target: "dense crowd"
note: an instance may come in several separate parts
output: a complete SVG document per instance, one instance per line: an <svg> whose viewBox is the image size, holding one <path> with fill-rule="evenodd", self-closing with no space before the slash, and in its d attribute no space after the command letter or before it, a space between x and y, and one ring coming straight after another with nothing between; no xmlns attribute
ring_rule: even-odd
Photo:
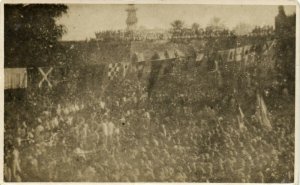
<svg viewBox="0 0 300 185"><path fill-rule="evenodd" d="M160 32L157 32L149 30L137 30L133 32L129 32L122 30L115 31L109 30L105 30L107 31L102 31L95 33L96 39L100 41L117 41L124 40L126 41L131 40L136 41L140 41L166 40L170 39L170 34L166 31L165 30L163 34L160 30Z"/></svg>
<svg viewBox="0 0 300 185"><path fill-rule="evenodd" d="M138 29L133 32L130 32L122 30L116 30L118 31L110 30L100 31L95 34L96 39L102 41L109 41L132 40L136 41L163 40L186 39L196 39L219 38L227 38L236 37L236 32L228 30L224 28L220 29L213 30L208 28L204 29L200 28L195 29L189 28L183 28L175 32L171 30L172 31L164 30L166 31L160 30L148 30ZM267 26L261 27L256 27L249 33L244 35L244 37L249 37L250 40L256 37L269 37L274 35L274 28Z"/></svg>
<svg viewBox="0 0 300 185"><path fill-rule="evenodd" d="M242 120L237 119L238 113L234 110L235 104L232 97L226 97L215 89L210 89L194 81L198 78L186 78L183 73L181 79L174 77L173 81L165 78L158 81L149 98L146 85L137 81L125 80L118 84L106 86L106 91L100 94L90 90L81 92L73 96L66 96L61 98L32 94L28 94L27 102L21 105L13 102L5 102L5 154L4 173L5 181L47 181L134 182L292 182L294 174L294 116L289 114L293 108L292 103L283 103L281 107L274 109L270 106L270 113L273 129L269 130L264 129L256 117L254 112L247 112ZM177 88L180 83L191 84ZM230 108L234 111L223 111Z"/></svg>

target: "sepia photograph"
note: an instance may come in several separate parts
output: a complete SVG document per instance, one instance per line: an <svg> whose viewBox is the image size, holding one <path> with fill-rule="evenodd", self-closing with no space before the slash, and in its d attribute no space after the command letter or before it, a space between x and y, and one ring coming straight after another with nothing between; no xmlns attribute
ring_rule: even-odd
<svg viewBox="0 0 300 185"><path fill-rule="evenodd" d="M4 93L3 154L3 182L187 182L210 183L295 183L295 142L296 46L296 4L188 4L156 3L120 2L98 4L80 3L11 3L7 1L3 4L4 16L3 28L4 36L3 89Z"/></svg>

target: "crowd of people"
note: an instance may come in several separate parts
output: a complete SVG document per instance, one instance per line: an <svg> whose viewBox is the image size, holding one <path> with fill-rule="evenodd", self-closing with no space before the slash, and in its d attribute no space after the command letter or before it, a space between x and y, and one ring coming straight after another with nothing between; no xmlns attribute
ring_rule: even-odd
<svg viewBox="0 0 300 185"><path fill-rule="evenodd" d="M121 30L114 31L112 30L100 31L95 33L96 40L103 41L121 41L119 40L129 41L133 40L134 41L165 40L188 39L196 39L219 38L229 38L237 36L235 32L224 28L215 30L207 28L205 29L199 28L195 29L191 28L183 28L180 30L175 31L177 32L165 30L152 30L138 29L132 32ZM267 26L261 27L255 27L252 31L248 33L243 35L243 37L253 38L258 37L270 37L274 35L274 28Z"/></svg>
<svg viewBox="0 0 300 185"><path fill-rule="evenodd" d="M122 30L114 31L110 30L95 32L96 40L103 41L121 41L119 40L126 41L141 41L165 40L169 40L170 38L170 34L166 31L163 32L161 31L146 30L142 29L143 30L136 30L133 32L126 31Z"/></svg>
<svg viewBox="0 0 300 185"><path fill-rule="evenodd" d="M293 182L294 170L294 127L293 102L283 103L280 108L269 107L273 130L267 130L263 128L253 111L245 111L243 120L238 120L234 98L221 92L216 88L209 88L212 82L198 71L182 71L180 75L158 79L149 97L146 83L134 80L126 80L111 82L104 92L98 93L92 89L77 91L77 94L70 96L46 96L38 93L32 94L28 93L26 103L5 102L5 150L4 175L5 181L21 182L44 181L63 182L67 181L110 182L262 182ZM255 106L255 100L251 103Z"/></svg>

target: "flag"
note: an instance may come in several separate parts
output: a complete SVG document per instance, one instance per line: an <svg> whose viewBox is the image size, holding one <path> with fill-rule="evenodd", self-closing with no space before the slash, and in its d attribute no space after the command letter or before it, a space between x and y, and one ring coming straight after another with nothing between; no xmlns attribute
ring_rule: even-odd
<svg viewBox="0 0 300 185"><path fill-rule="evenodd" d="M4 71L4 77L5 85L4 89L14 89L23 88L27 88L27 69L25 68L5 68Z"/></svg>
<svg viewBox="0 0 300 185"><path fill-rule="evenodd" d="M139 79L142 78L144 70L146 63L147 62L138 62L140 63L136 63L135 67L136 65L136 72L137 76Z"/></svg>
<svg viewBox="0 0 300 185"><path fill-rule="evenodd" d="M267 108L262 96L261 97L258 93L257 95L257 107L256 114L257 118L260 123L265 129L270 131L271 129L272 131L272 128L270 120L268 114Z"/></svg>
<svg viewBox="0 0 300 185"><path fill-rule="evenodd" d="M148 86L148 94L150 95L156 82L157 82L160 71L161 71L162 65L161 61L152 61L151 66L151 71L149 75Z"/></svg>
<svg viewBox="0 0 300 185"><path fill-rule="evenodd" d="M120 69L121 63L110 63L108 66L108 76L109 80L112 80L119 75L120 71Z"/></svg>
<svg viewBox="0 0 300 185"><path fill-rule="evenodd" d="M42 78L39 83L38 86L40 89L43 86L44 82L48 85L48 87L52 88L53 85L52 84L49 79L50 74L53 70L53 67L48 68L46 67L39 67L38 70L42 76Z"/></svg>

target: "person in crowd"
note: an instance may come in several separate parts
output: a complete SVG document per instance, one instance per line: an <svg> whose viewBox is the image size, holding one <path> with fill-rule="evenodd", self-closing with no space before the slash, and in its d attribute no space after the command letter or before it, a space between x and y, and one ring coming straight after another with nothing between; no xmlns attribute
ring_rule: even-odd
<svg viewBox="0 0 300 185"><path fill-rule="evenodd" d="M21 145L20 141L16 139L12 149L11 170L11 178L12 182L21 182L22 180L21 176L22 174L21 165L21 161L19 148Z"/></svg>

